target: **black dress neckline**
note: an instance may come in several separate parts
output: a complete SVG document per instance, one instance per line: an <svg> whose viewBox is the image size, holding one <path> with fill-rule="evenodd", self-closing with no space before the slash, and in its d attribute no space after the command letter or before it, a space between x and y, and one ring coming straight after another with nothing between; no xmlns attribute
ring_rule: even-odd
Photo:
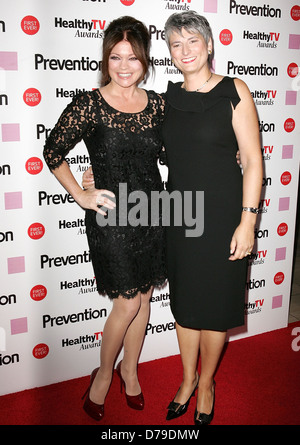
<svg viewBox="0 0 300 445"><path fill-rule="evenodd" d="M147 99L147 103L145 107L140 111L136 112L125 112L117 109L111 105L107 101L104 97L100 90L100 88L99 88L94 91L97 91L98 95L107 106L111 109L117 113L121 113L125 115L138 115L146 112L148 109L150 102L149 92L148 91L144 89L145 93L146 91Z"/></svg>
<svg viewBox="0 0 300 445"><path fill-rule="evenodd" d="M166 94L167 104L178 110L184 111L199 112L205 111L213 106L221 100L225 98L231 102L234 108L239 103L240 99L234 83L234 79L228 76L224 76L222 80L215 85L211 90L205 93L197 92L190 92L182 88L182 82L178 82L174 83L171 81L168 82L168 86Z"/></svg>
<svg viewBox="0 0 300 445"><path fill-rule="evenodd" d="M181 89L187 93L189 94L191 93L204 94L208 94L216 89L224 80L224 79L228 78L228 76L224 76L215 86L208 91L207 92L197 91L187 91L183 86L184 82L182 83L181 84Z"/></svg>

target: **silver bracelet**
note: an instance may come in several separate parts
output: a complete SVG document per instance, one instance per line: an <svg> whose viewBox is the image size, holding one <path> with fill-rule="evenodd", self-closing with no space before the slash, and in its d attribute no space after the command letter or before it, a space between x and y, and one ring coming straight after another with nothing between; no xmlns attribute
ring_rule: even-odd
<svg viewBox="0 0 300 445"><path fill-rule="evenodd" d="M259 210L258 208L248 207L242 207L242 211L247 211L253 213L258 214Z"/></svg>

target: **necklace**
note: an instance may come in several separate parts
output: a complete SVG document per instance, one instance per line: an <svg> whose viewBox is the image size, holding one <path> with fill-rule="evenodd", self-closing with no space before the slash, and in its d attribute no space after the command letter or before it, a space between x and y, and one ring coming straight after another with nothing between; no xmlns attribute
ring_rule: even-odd
<svg viewBox="0 0 300 445"><path fill-rule="evenodd" d="M202 86L201 86L197 89L193 91L196 92L197 92L201 90L209 81L212 77L213 73L211 73L210 77L204 82ZM187 91L185 87L185 84L183 84L183 88Z"/></svg>

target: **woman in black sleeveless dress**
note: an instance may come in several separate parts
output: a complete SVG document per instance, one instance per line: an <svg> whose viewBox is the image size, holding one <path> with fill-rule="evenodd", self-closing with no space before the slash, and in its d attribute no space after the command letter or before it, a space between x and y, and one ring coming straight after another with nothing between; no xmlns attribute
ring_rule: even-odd
<svg viewBox="0 0 300 445"><path fill-rule="evenodd" d="M176 190L193 192L193 211L204 211L204 227L195 228L195 235L186 236L187 225L166 227L167 245L167 263L171 308L174 315L183 365L184 379L174 399L169 405L167 419L178 417L186 412L191 395L198 385L197 406L194 417L196 424L207 424L212 420L214 401L214 373L224 345L227 329L244 325L244 311L247 256L251 251L254 241L254 228L262 181L262 160L259 135L258 120L251 95L246 85L240 80L213 74L210 69L213 47L213 41L210 27L206 19L191 11L174 14L166 22L165 33L174 64L184 74L184 83L169 83L166 95L166 107L163 128L163 138L169 170L168 189L170 193ZM203 209L196 200L196 191L205 193ZM244 175L236 162L236 151L239 150ZM197 366L199 352L201 356L201 372L199 378Z"/></svg>

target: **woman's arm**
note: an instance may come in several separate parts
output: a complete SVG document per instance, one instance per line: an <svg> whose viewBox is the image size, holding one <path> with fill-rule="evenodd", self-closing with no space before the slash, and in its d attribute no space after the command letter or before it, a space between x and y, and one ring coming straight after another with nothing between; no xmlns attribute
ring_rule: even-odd
<svg viewBox="0 0 300 445"><path fill-rule="evenodd" d="M63 161L61 165L53 170L52 172L58 180L68 192L82 208L87 209L91 209L105 216L106 212L97 206L103 206L109 209L114 209L116 204L104 195L115 197L115 195L110 191L102 189L96 189L93 187L87 190L83 190L79 185L73 175L66 161Z"/></svg>
<svg viewBox="0 0 300 445"><path fill-rule="evenodd" d="M110 197L114 197L113 193L107 190L98 190L94 188L88 191L82 190L72 173L65 159L66 154L81 140L93 121L90 115L90 109L93 105L92 98L89 93L77 95L72 101L64 110L61 115L46 141L43 152L45 161L51 171L63 186L72 196L79 205L86 209L92 209L99 213L105 215L105 211L101 210L98 206L104 206L110 209L115 207L114 203L103 196L104 193Z"/></svg>
<svg viewBox="0 0 300 445"><path fill-rule="evenodd" d="M233 127L237 140L240 153L240 159L243 170L243 207L249 207L258 208L261 194L263 173L261 147L258 120L258 118L251 94L246 84L238 78L234 80L238 94L241 100L233 111ZM252 250L254 242L254 231L257 215L248 211L241 211L241 220L239 225L235 231L230 246L230 260L242 259Z"/></svg>

